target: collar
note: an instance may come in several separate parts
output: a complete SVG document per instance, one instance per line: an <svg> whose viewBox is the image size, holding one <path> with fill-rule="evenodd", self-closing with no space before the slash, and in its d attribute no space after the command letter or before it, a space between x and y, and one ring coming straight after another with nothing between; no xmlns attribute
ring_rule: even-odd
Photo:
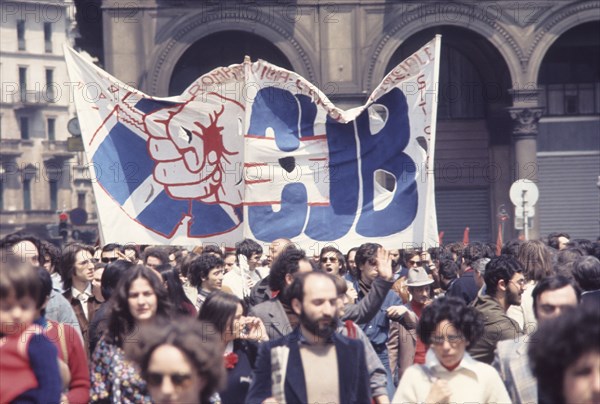
<svg viewBox="0 0 600 404"><path fill-rule="evenodd" d="M476 378L478 373L477 365L478 365L477 361L472 358L466 350L460 363L454 370L450 371L445 368L439 361L432 349L431 348L426 352L425 364L428 368L433 370L436 372L446 372L448 373L453 372L459 369L465 369L473 373Z"/></svg>
<svg viewBox="0 0 600 404"><path fill-rule="evenodd" d="M92 295L92 290L91 283L88 283L87 287L86 288L83 292L78 292L80 291L73 287L72 286L71 291L72 297L76 299L82 294L84 294L88 296L88 298L90 298L94 295Z"/></svg>

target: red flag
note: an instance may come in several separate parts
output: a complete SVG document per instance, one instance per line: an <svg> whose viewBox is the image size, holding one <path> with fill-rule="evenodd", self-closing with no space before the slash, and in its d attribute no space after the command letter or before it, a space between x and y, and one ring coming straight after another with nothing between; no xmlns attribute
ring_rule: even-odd
<svg viewBox="0 0 600 404"><path fill-rule="evenodd" d="M443 245L443 241L444 231L440 231L439 234L438 238L439 242L440 247L441 246Z"/></svg>
<svg viewBox="0 0 600 404"><path fill-rule="evenodd" d="M470 231L469 227L466 227L464 231L463 238L463 244L465 245L469 244L469 231Z"/></svg>
<svg viewBox="0 0 600 404"><path fill-rule="evenodd" d="M498 232L496 246L496 254L497 256L501 255L501 250L503 245L502 232L502 224L499 224L498 227Z"/></svg>

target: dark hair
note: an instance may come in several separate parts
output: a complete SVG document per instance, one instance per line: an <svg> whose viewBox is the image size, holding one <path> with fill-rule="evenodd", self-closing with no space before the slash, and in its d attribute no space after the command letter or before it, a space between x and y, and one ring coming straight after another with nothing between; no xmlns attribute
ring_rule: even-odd
<svg viewBox="0 0 600 404"><path fill-rule="evenodd" d="M95 250L90 246L78 243L71 243L66 246L63 250L61 259L58 268L61 278L63 282L63 286L65 291L69 290L72 286L73 282L72 278L75 272L76 255L81 251L86 251L93 255Z"/></svg>
<svg viewBox="0 0 600 404"><path fill-rule="evenodd" d="M184 304L187 303L189 307L194 305L192 303L186 295L177 268L170 268L160 271L159 271L166 286L168 295L176 313L184 315L189 315L190 312L186 308Z"/></svg>
<svg viewBox="0 0 600 404"><path fill-rule="evenodd" d="M327 272L319 271L313 271L307 272L300 273L294 276L294 279L288 290L287 295L290 302L294 299L296 299L302 302L305 294L304 286L308 277L313 276L317 276L324 277L332 281L336 290L336 294L338 292L338 288L336 284L335 277Z"/></svg>
<svg viewBox="0 0 600 404"><path fill-rule="evenodd" d="M586 255L582 249L575 247L568 247L561 250L556 254L556 265L559 265L573 263L581 257Z"/></svg>
<svg viewBox="0 0 600 404"><path fill-rule="evenodd" d="M34 267L26 263L2 262L2 267L0 271L0 299L6 299L14 295L14 299L20 299L26 297L30 297L38 303L41 287L37 271Z"/></svg>
<svg viewBox="0 0 600 404"><path fill-rule="evenodd" d="M109 243L102 247L101 252L110 252L116 249L120 250L119 251L119 252L123 252L123 246L119 245L121 244L113 243Z"/></svg>
<svg viewBox="0 0 600 404"><path fill-rule="evenodd" d="M295 274L298 270L300 261L309 261L304 251L295 247L294 245L290 245L284 249L273 262L270 269L269 282L269 286L272 291L284 291L286 284L285 279L287 274Z"/></svg>
<svg viewBox="0 0 600 404"><path fill-rule="evenodd" d="M194 259L190 264L188 270L188 278L192 286L197 287L201 287L203 278L207 278L211 270L220 267L224 267L224 261L220 257L210 254L206 254L204 253Z"/></svg>
<svg viewBox="0 0 600 404"><path fill-rule="evenodd" d="M162 248L158 247L149 247L144 250L143 255L143 263L146 264L147 262L148 257L154 257L161 261L161 264L165 264L169 263L169 261L168 254Z"/></svg>
<svg viewBox="0 0 600 404"><path fill-rule="evenodd" d="M524 268L524 275L527 280L539 281L545 277L553 275L554 272L552 262L552 256L547 246L541 240L531 240L523 243L520 247L517 258Z"/></svg>
<svg viewBox="0 0 600 404"><path fill-rule="evenodd" d="M569 312L540 324L539 328L533 336L529 348L529 357L532 373L537 379L538 391L543 393L544 402L560 403L565 402L563 381L566 370L585 354L592 352L600 352L600 309L595 305L581 305Z"/></svg>
<svg viewBox="0 0 600 404"><path fill-rule="evenodd" d="M209 244L204 246L203 247L202 254L210 254L208 253L217 254L221 259L225 257L224 256L222 249L217 245L213 244Z"/></svg>
<svg viewBox="0 0 600 404"><path fill-rule="evenodd" d="M469 266L478 259L483 258L492 258L494 255L492 251L488 245L480 242L472 242L465 246L463 250L461 256L464 261L465 265Z"/></svg>
<svg viewBox="0 0 600 404"><path fill-rule="evenodd" d="M486 266L484 277L485 284L487 289L487 294L493 296L497 293L498 283L500 280L504 280L506 284L511 280L515 273L519 273L523 272L522 266L516 258L506 255L501 255L496 257L491 258L491 260Z"/></svg>
<svg viewBox="0 0 600 404"><path fill-rule="evenodd" d="M423 343L427 345L431 344L431 336L440 322L446 320L454 326L466 338L468 347L475 343L483 334L484 330L484 322L483 315L476 309L467 305L463 299L455 297L446 296L435 300L429 305L424 308L420 319L417 326L417 332Z"/></svg>
<svg viewBox="0 0 600 404"><path fill-rule="evenodd" d="M61 256L61 250L55 245L45 240L41 240L40 245L41 247L40 252L40 256L44 257L43 261L45 264L45 255L48 255L50 259L50 265L54 267L54 271L60 260ZM41 260L39 264L43 265Z"/></svg>
<svg viewBox="0 0 600 404"><path fill-rule="evenodd" d="M106 302L111 298L111 297L114 290L117 286L120 279L124 273L134 266L132 262L125 260L120 259L110 263L106 266L104 271L101 277L101 293Z"/></svg>
<svg viewBox="0 0 600 404"><path fill-rule="evenodd" d="M503 246L501 250L501 255L507 255L512 256L515 258L517 258L519 251L519 250L521 246L524 242L523 240L516 239L512 239L514 240L507 241Z"/></svg>
<svg viewBox="0 0 600 404"><path fill-rule="evenodd" d="M134 331L135 325L135 321L129 309L129 291L134 281L141 278L147 280L156 295L157 301L157 309L156 316L163 316L168 317L171 313L171 307L166 290L156 273L152 270L142 265L137 265L132 268L123 274L118 284L111 297L109 309L109 314L105 332L106 337L108 342L122 348L127 335Z"/></svg>
<svg viewBox="0 0 600 404"><path fill-rule="evenodd" d="M6 236L0 240L0 249L10 250L17 244L23 241L30 241L36 247L38 254L38 259L41 266L45 263L45 259L42 253L42 247L40 239L30 234L13 233Z"/></svg>
<svg viewBox="0 0 600 404"><path fill-rule="evenodd" d="M51 276L45 268L41 267L37 267L37 274L39 279L40 285L40 292L37 299L37 308L40 309L45 302L47 298L49 298L52 292L53 286Z"/></svg>
<svg viewBox="0 0 600 404"><path fill-rule="evenodd" d="M532 291L533 307L535 317L537 318L537 301L538 297L542 294L547 291L551 291L561 289L567 286L572 286L575 292L577 298L578 304L581 297L581 291L579 287L575 284L573 280L564 276L560 275L556 275L544 278L537 283Z"/></svg>
<svg viewBox="0 0 600 404"><path fill-rule="evenodd" d="M439 266L439 276L444 278L450 280L458 278L459 266L455 261L451 260L441 260Z"/></svg>
<svg viewBox="0 0 600 404"><path fill-rule="evenodd" d="M133 250L135 259L139 259L140 257L139 248L137 245L133 244L127 244L123 245L122 251L124 254L126 250Z"/></svg>
<svg viewBox="0 0 600 404"><path fill-rule="evenodd" d="M147 379L150 360L155 350L164 345L170 345L180 350L191 363L200 378L207 381L198 398L199 403L208 403L213 394L225 387L226 379L226 374L220 341L217 335L208 331L205 323L193 321L168 321L164 319L158 319L154 324L144 325L140 331L138 344L129 344L126 351L128 357L138 363L143 378Z"/></svg>
<svg viewBox="0 0 600 404"><path fill-rule="evenodd" d="M220 336L224 335L229 325L231 325L239 304L244 308L243 302L237 296L221 291L216 291L209 294L200 309L198 317L199 320L208 322L213 324Z"/></svg>
<svg viewBox="0 0 600 404"><path fill-rule="evenodd" d="M553 248L557 250L559 249L559 238L562 237L569 239L571 238L569 234L565 233L557 232L553 232L548 235L548 245Z"/></svg>
<svg viewBox="0 0 600 404"><path fill-rule="evenodd" d="M574 265L573 276L581 288L585 291L600 290L600 260L592 256L584 256L577 260Z"/></svg>
<svg viewBox="0 0 600 404"><path fill-rule="evenodd" d="M358 274L360 278L361 271L360 267L364 265L366 262L371 260L375 258L378 250L381 246L380 244L372 243L363 243L358 249L355 258L356 265L358 270Z"/></svg>
<svg viewBox="0 0 600 404"><path fill-rule="evenodd" d="M404 266L409 267L408 262L411 257L418 256L420 261L420 258L421 250L412 248L408 249L403 249L399 250L400 254L400 261ZM375 251L375 256L376 254L376 249Z"/></svg>
<svg viewBox="0 0 600 404"><path fill-rule="evenodd" d="M462 255L462 252L464 248L464 244L460 242L453 242L455 243L451 243L444 246L444 250L451 253L451 254L455 254L457 255L457 259L460 259Z"/></svg>
<svg viewBox="0 0 600 404"><path fill-rule="evenodd" d="M575 247L581 250L586 254L584 255L593 255L594 253L594 244L593 242L587 239L572 239L568 244L569 247Z"/></svg>
<svg viewBox="0 0 600 404"><path fill-rule="evenodd" d="M253 254L262 254L263 250L261 246L255 241L251 239L244 239L244 240L236 244L236 255L243 255L250 259Z"/></svg>
<svg viewBox="0 0 600 404"><path fill-rule="evenodd" d="M326 246L322 248L320 253L319 260L323 257L326 253L331 252L335 253L338 260L340 266L339 271L339 275L342 276L346 273L347 268L346 267L345 257L344 257L343 253L336 248L332 246Z"/></svg>
<svg viewBox="0 0 600 404"><path fill-rule="evenodd" d="M186 278L190 277L189 276L190 271L189 270L193 261L200 255L192 252L189 252L182 260L179 267L180 274Z"/></svg>

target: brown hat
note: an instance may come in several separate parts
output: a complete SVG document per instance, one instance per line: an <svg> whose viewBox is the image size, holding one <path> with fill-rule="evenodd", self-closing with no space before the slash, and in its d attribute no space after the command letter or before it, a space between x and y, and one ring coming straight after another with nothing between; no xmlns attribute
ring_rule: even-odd
<svg viewBox="0 0 600 404"><path fill-rule="evenodd" d="M428 285L434 282L427 274L427 273L423 267L413 268L409 269L408 274L406 285L410 287L418 287Z"/></svg>

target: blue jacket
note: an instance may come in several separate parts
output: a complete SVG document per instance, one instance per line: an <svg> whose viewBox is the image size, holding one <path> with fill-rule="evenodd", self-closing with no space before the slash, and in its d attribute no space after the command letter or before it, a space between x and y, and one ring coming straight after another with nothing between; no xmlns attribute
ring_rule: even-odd
<svg viewBox="0 0 600 404"><path fill-rule="evenodd" d="M304 372L299 347L301 336L300 329L296 328L293 332L279 339L261 344L256 363L255 374L246 399L246 404L260 404L267 398L272 396L272 383L271 352L274 347L289 347L289 354L286 369L286 379L284 385L284 391L287 404L307 404L307 397ZM366 364L364 346L360 340L347 338L335 332L331 337L336 349L338 366L340 403L349 404L371 404L371 393L369 385L369 376Z"/></svg>

